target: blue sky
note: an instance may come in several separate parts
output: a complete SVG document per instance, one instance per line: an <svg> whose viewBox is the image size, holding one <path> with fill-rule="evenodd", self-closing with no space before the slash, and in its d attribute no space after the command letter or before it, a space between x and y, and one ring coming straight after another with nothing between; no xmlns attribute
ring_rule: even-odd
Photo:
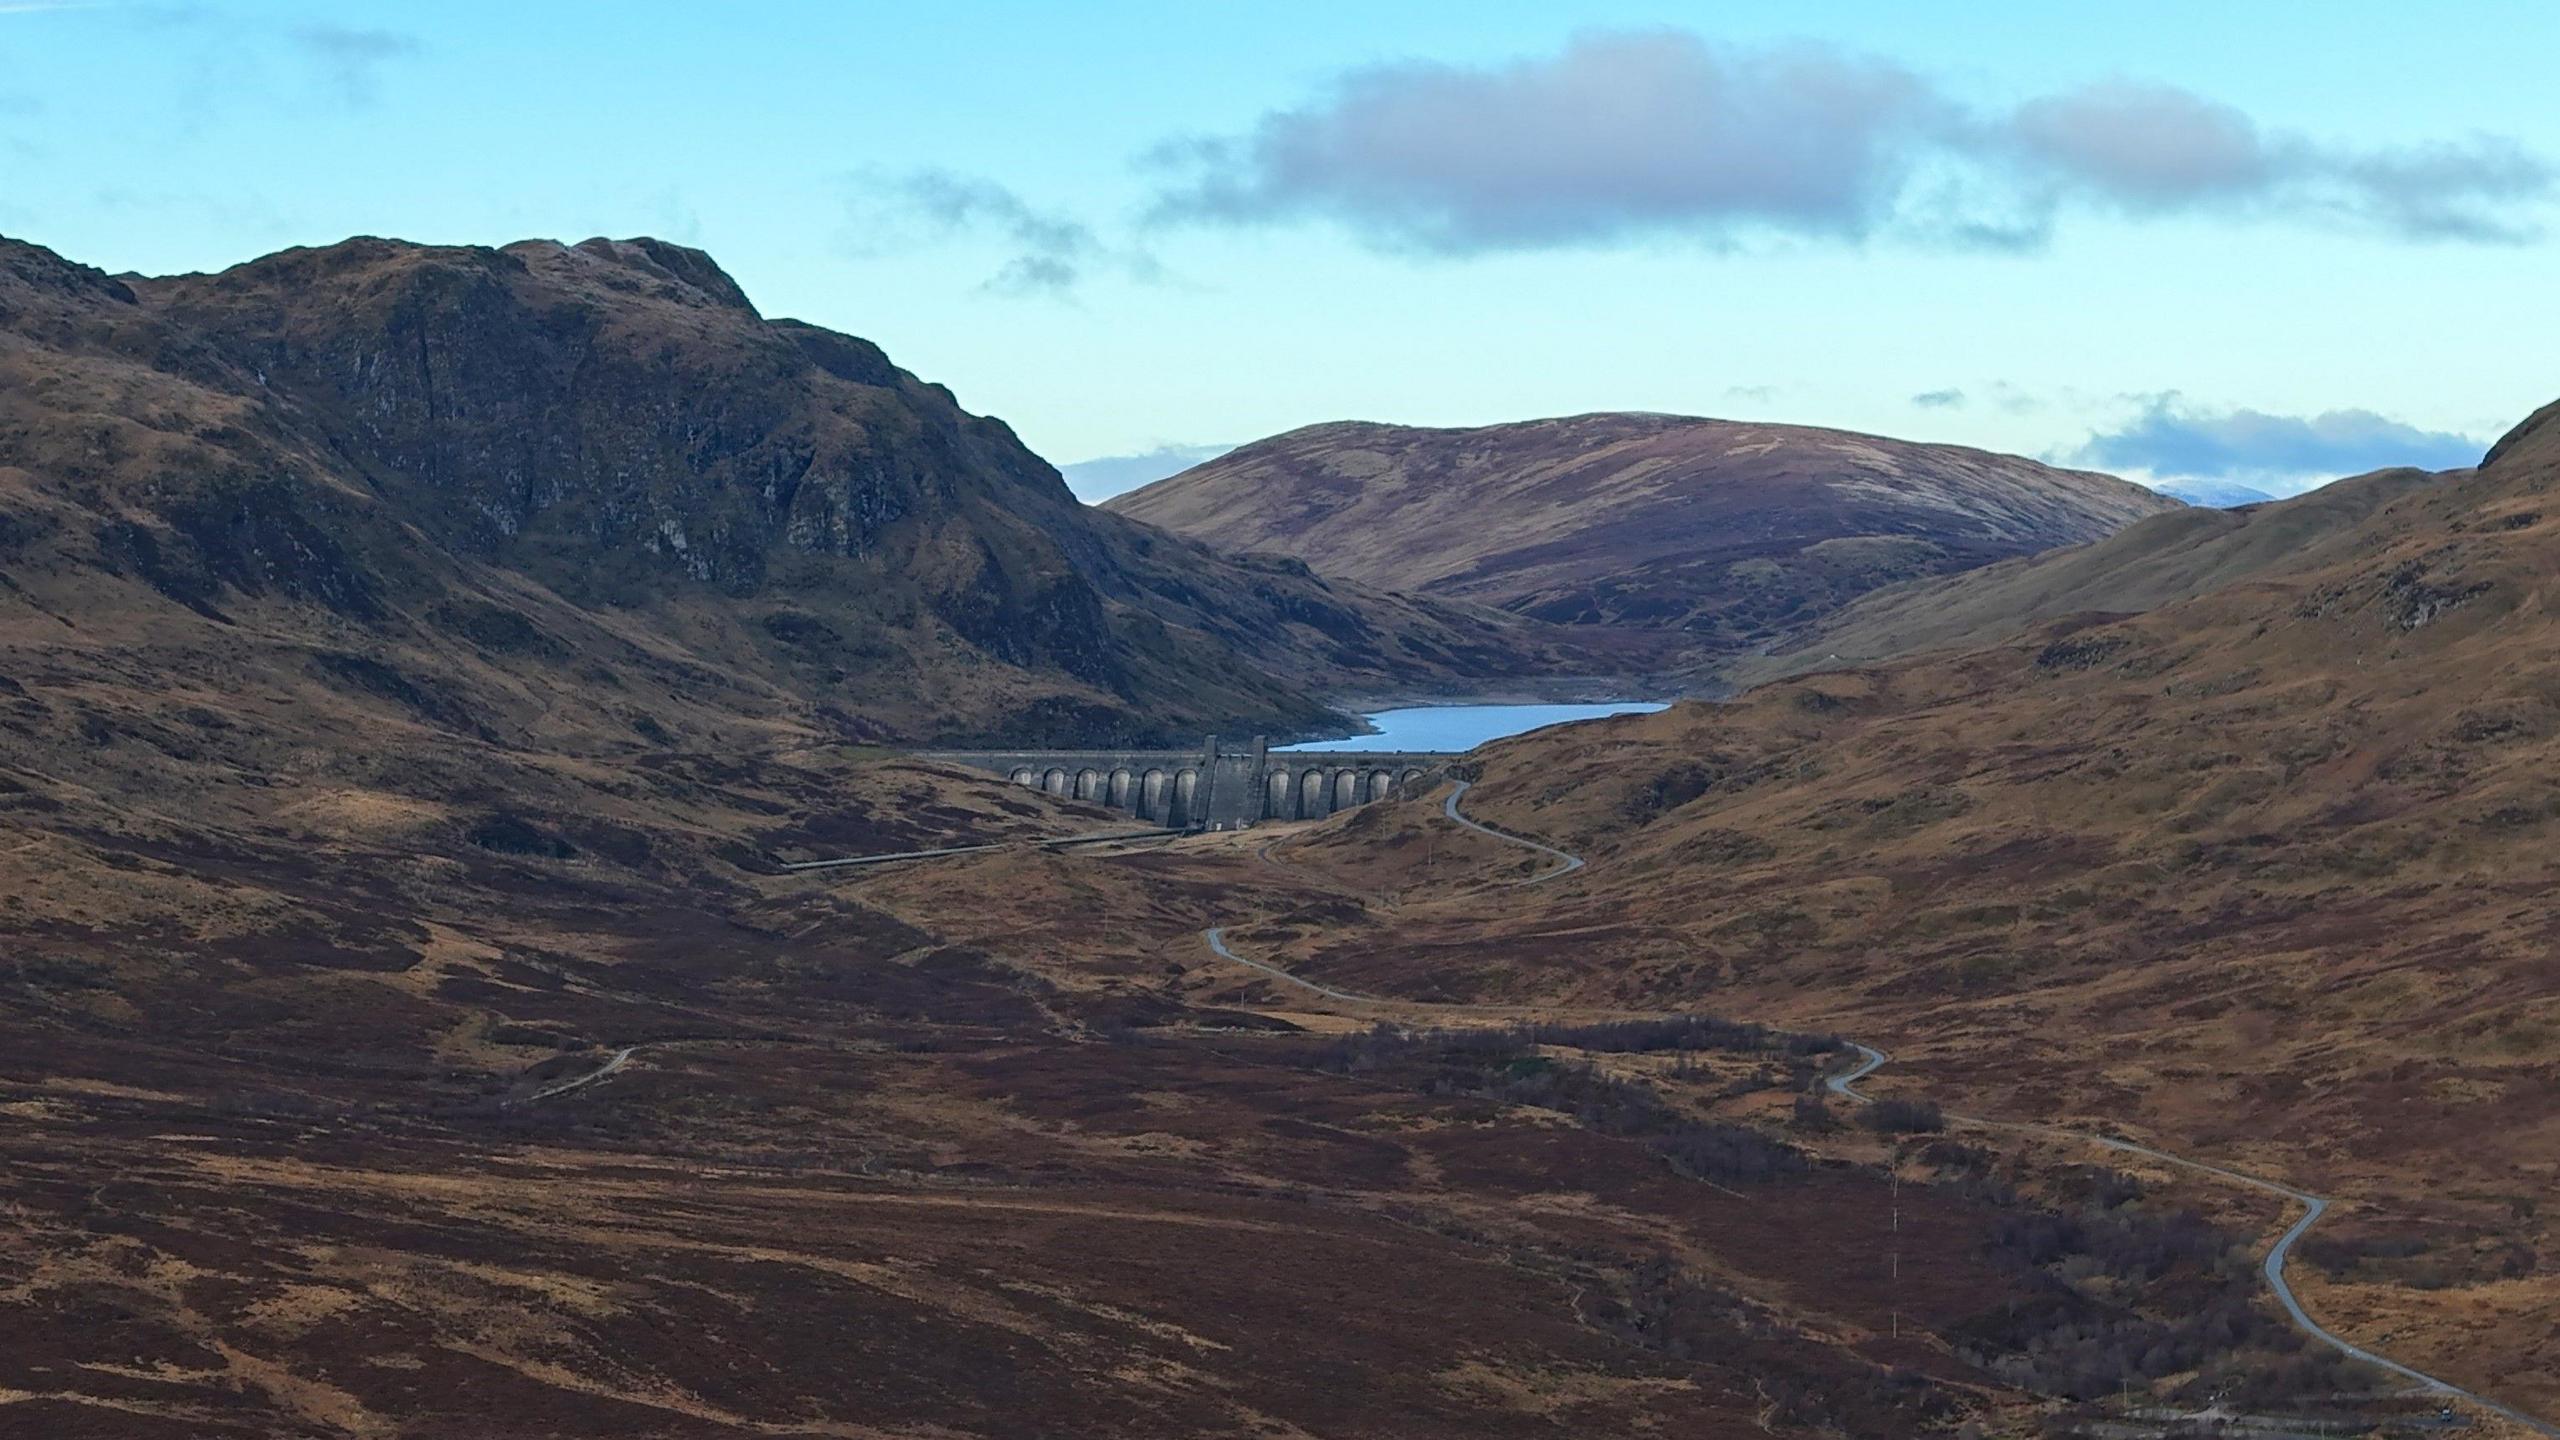
<svg viewBox="0 0 2560 1440"><path fill-rule="evenodd" d="M1985 445L2139 473L2212 475L2278 489L2373 463L2453 464L2560 389L2546 337L2560 332L2560 287L2550 284L2560 95L2514 58L2560 46L2560 6L2470 2L2452 19L2402 4L2184 4L1239 4L756 3L0 4L0 229L112 270L189 271L362 232L452 243L649 233L710 249L765 309L868 336L1060 462L1246 439L1330 418L1466 424L1621 407L1786 420Z"/></svg>

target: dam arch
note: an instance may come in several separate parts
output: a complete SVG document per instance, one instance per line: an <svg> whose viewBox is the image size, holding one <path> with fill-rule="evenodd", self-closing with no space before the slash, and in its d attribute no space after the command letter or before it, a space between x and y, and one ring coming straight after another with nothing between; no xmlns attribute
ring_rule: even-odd
<svg viewBox="0 0 2560 1440"><path fill-rule="evenodd" d="M1457 753L1304 749L1272 754L1260 737L1241 745L1210 738L1197 750L1102 750L920 751L917 758L965 765L1051 795L1102 805L1170 829L1239 829L1267 820L1315 820L1363 804L1410 793L1461 756Z"/></svg>
<svg viewBox="0 0 2560 1440"><path fill-rule="evenodd" d="M1299 783L1299 800L1295 818L1305 819L1321 818L1331 812L1330 793L1325 772L1321 769L1310 769L1302 773Z"/></svg>

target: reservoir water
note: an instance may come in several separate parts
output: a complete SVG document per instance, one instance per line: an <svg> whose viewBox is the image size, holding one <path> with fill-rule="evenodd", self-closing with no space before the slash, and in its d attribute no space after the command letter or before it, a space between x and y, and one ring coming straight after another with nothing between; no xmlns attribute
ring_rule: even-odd
<svg viewBox="0 0 2560 1440"><path fill-rule="evenodd" d="M1667 708L1663 702L1631 701L1583 704L1442 705L1379 711L1363 717L1378 733L1333 740L1317 741L1275 749L1465 751L1487 742L1560 723L1630 713L1650 713Z"/></svg>

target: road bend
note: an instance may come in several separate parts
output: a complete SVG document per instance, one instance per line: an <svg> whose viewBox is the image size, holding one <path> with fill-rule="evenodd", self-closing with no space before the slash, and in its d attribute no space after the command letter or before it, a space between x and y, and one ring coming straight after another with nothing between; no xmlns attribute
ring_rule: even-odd
<svg viewBox="0 0 2560 1440"><path fill-rule="evenodd" d="M2350 1358L2384 1370L2444 1398L2464 1402L2542 1435L2560 1440L2560 1426L2357 1345L2319 1324L2290 1285L2287 1270L2295 1245L2330 1211L2331 1199L2274 1181L2103 1134L1949 1113L1946 1119L1961 1125L2093 1145L2152 1160L2288 1200L2302 1207L2302 1212L2272 1244L2260 1268L2272 1292L2297 1329ZM1515 883L1534 886L1583 869L1586 863L1581 856L1473 820L1464 814L1460 804L1472 783L1459 780L1443 804L1444 817L1464 827L1551 858L1557 864ZM1392 1003L1306 980L1279 967L1238 954L1225 943L1223 926L1203 932L1208 945L1217 955L1280 981L1330 999L1359 1004ZM1856 1042L1846 1042L1859 1057L1857 1065L1825 1081L1830 1092L1858 1105L1874 1103L1856 1085L1891 1062L1887 1052Z"/></svg>
<svg viewBox="0 0 2560 1440"><path fill-rule="evenodd" d="M1527 885L1547 882L1582 869L1586 863L1583 858L1560 849L1475 821L1464 814L1460 807L1461 800L1471 787L1472 782L1461 780L1455 783L1443 806L1443 814L1449 819L1466 828L1514 845L1531 849L1560 863L1556 866L1515 883Z"/></svg>
<svg viewBox="0 0 2560 1440"><path fill-rule="evenodd" d="M619 1072L627 1066L639 1047L635 1045L618 1048L598 1068L572 1078L543 1087L523 1097L519 1103L532 1103L562 1095L601 1081Z"/></svg>
<svg viewBox="0 0 2560 1440"><path fill-rule="evenodd" d="M2545 1436L2560 1437L2559 1426L2355 1344L2321 1325L2309 1312L2289 1282L2287 1271L2293 1248L2332 1207L2332 1199L2260 1177L2111 1136L2030 1123L2003 1121L1949 1112L1946 1120L1967 1127L2088 1144L2148 1159L2289 1200L2303 1209L2270 1248L2260 1268L2271 1290L2298 1329L2347 1356L2413 1382L2429 1392L2468 1403ZM1889 1064L1891 1056L1870 1046L1849 1042L1861 1058L1856 1066L1827 1080L1829 1091L1856 1104L1871 1104L1875 1098L1857 1089L1857 1083Z"/></svg>

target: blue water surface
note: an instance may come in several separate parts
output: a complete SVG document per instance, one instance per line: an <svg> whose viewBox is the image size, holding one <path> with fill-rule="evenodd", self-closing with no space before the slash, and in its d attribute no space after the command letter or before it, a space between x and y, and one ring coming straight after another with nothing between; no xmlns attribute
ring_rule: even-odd
<svg viewBox="0 0 2560 1440"><path fill-rule="evenodd" d="M1465 751L1487 742L1556 724L1620 714L1656 712L1667 707L1661 702L1632 701L1584 704L1452 705L1428 706L1375 712L1362 717L1379 732L1337 740L1317 741L1277 749Z"/></svg>

